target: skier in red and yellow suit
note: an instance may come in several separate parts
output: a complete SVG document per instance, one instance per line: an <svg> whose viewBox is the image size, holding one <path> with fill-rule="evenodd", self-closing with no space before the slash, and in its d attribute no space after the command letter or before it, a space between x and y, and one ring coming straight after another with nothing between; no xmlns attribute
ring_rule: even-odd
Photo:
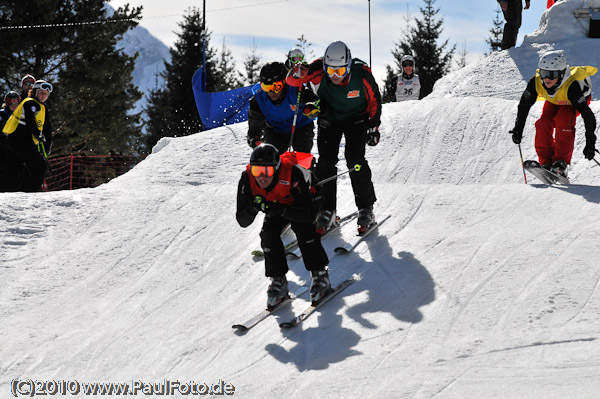
<svg viewBox="0 0 600 399"><path fill-rule="evenodd" d="M596 128L596 119L589 106L591 98L591 81L588 77L597 73L597 68L590 66L569 67L563 53L552 51L541 57L536 75L530 80L522 96L518 106L518 112L514 128L510 131L516 144L520 144L527 116L532 105L538 100L545 100L542 115L535 124L536 129L535 146L539 159L539 163L546 168L566 176L567 168L571 161L575 139L575 125L577 115L581 114L584 121L586 133L586 143L583 153L586 159L593 160L596 151L595 147L596 137L594 133Z"/></svg>

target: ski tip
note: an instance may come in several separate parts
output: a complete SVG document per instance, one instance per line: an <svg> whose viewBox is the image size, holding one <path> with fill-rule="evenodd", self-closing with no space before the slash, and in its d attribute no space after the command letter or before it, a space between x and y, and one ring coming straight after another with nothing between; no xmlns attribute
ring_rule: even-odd
<svg viewBox="0 0 600 399"><path fill-rule="evenodd" d="M240 324L235 324L231 327L236 331L246 331L249 329L245 326Z"/></svg>

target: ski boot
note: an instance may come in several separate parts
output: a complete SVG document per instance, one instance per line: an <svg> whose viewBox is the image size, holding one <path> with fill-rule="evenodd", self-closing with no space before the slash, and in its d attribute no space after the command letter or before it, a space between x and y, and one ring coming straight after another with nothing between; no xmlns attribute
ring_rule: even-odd
<svg viewBox="0 0 600 399"><path fill-rule="evenodd" d="M271 310L285 300L289 298L288 286L288 282L285 276L279 277L270 277L271 283L268 288L267 293L268 298L267 301L267 310Z"/></svg>
<svg viewBox="0 0 600 399"><path fill-rule="evenodd" d="M322 210L319 214L316 221L316 232L320 235L324 234L333 226L337 219L335 210L332 211L328 210Z"/></svg>
<svg viewBox="0 0 600 399"><path fill-rule="evenodd" d="M315 271L311 271L312 279L310 290L310 296L312 304L315 305L325 297L331 290L331 284L329 278L327 266L321 270Z"/></svg>
<svg viewBox="0 0 600 399"><path fill-rule="evenodd" d="M363 208L359 209L357 222L358 226L358 234L361 235L371 227L375 222L375 218L373 212L373 206L369 206L371 207Z"/></svg>
<svg viewBox="0 0 600 399"><path fill-rule="evenodd" d="M567 178L567 169L568 165L565 161L559 160L558 160L553 163L551 168L550 170L554 173L561 175L566 178Z"/></svg>

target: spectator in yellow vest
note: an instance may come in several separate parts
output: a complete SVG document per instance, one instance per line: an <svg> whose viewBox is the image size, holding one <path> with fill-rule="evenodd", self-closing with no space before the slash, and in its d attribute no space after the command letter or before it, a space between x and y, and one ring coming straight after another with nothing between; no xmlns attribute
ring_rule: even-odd
<svg viewBox="0 0 600 399"><path fill-rule="evenodd" d="M20 191L29 192L35 192L40 191L47 168L46 154L50 151L52 140L51 127L47 108L45 104L52 90L52 85L46 81L38 80L33 85L29 97L23 100L15 110L3 128L3 133L7 135L5 143L7 151L4 166L4 171L0 179L0 190L6 192ZM21 184L19 181L19 170L25 164L27 172Z"/></svg>

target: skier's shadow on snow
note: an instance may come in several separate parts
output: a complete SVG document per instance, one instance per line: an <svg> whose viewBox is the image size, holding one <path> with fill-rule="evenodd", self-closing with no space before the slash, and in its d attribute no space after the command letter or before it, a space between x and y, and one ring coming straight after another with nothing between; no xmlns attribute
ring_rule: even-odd
<svg viewBox="0 0 600 399"><path fill-rule="evenodd" d="M589 202L598 204L600 201L600 187L594 186L582 185L572 184L568 186L552 186L555 188L571 194L578 195L582 197Z"/></svg>
<svg viewBox="0 0 600 399"><path fill-rule="evenodd" d="M384 312L391 314L397 319L410 323L416 323L421 321L423 316L419 308L432 302L435 298L435 284L430 274L421 263L412 253L405 251L398 252L395 257L387 239L382 236L372 239L371 254L373 260L363 267L361 284L352 286L347 290L358 289L362 287L367 287L368 299L363 303L352 306L347 312L348 316L367 328L376 328L380 327L367 319L366 315Z"/></svg>
<svg viewBox="0 0 600 399"><path fill-rule="evenodd" d="M287 339L286 343L293 342L297 343L290 350L276 344L268 344L265 348L272 357L284 364L293 363L299 371L312 370L323 370L328 368L330 364L340 362L352 356L360 355L361 352L351 349L360 342L360 336L355 332L342 326L343 316L335 313L339 310L331 303L322 308L322 312L317 316L319 326L327 326L327 328L319 327L306 328L301 334L294 330L283 332ZM302 328L301 326L295 328Z"/></svg>

